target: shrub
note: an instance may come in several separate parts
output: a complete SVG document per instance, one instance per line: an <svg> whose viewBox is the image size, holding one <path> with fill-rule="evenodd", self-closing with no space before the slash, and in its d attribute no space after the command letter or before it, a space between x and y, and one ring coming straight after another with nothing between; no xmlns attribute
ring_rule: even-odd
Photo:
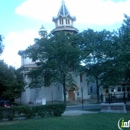
<svg viewBox="0 0 130 130"><path fill-rule="evenodd" d="M54 105L50 105L34 106L33 107L27 106L20 106L8 108L0 108L0 120L3 120L4 117L4 119L13 120L15 118L17 118L21 116L27 117L25 118L27 119L32 118L37 116L44 117L58 116L62 116L60 115L65 111L66 107L66 105L64 104L52 104Z"/></svg>
<svg viewBox="0 0 130 130"><path fill-rule="evenodd" d="M3 110L5 110L1 108L0 111L0 122L3 118Z"/></svg>
<svg viewBox="0 0 130 130"><path fill-rule="evenodd" d="M53 112L54 116L61 116L61 114L65 111L66 107L66 105L64 104L54 104L56 105L52 105L53 109Z"/></svg>

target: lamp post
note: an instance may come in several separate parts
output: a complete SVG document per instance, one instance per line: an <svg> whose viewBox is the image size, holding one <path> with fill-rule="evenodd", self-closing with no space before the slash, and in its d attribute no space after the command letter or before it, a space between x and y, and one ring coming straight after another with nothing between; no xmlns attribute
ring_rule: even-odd
<svg viewBox="0 0 130 130"><path fill-rule="evenodd" d="M116 103L116 96L115 95L116 89L114 87L114 100Z"/></svg>
<svg viewBox="0 0 130 130"><path fill-rule="evenodd" d="M82 74L80 74L80 82L81 90L82 102L82 110L83 108L83 91L82 78Z"/></svg>
<svg viewBox="0 0 130 130"><path fill-rule="evenodd" d="M115 90L114 88L114 98L115 96L116 88Z"/></svg>

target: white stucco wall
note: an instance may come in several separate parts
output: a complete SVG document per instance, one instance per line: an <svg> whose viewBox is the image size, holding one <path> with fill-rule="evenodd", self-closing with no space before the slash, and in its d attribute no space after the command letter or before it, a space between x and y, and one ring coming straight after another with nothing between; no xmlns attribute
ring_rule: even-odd
<svg viewBox="0 0 130 130"><path fill-rule="evenodd" d="M88 93L88 87L86 79L86 77L84 74L82 77L82 82L80 82L80 76L78 75L79 76L74 76L74 79L76 83L79 88L77 91L75 89L75 98L77 101L79 97L81 99L82 98L82 94L83 94L83 99L89 99L90 97L90 95ZM83 93L82 90L82 89L83 87ZM82 87L82 88L81 88L81 87Z"/></svg>
<svg viewBox="0 0 130 130"><path fill-rule="evenodd" d="M19 98L15 99L16 104L17 103L28 104L30 101L31 103L31 97L30 88L26 87L28 88L24 87L26 88L25 91L21 94L21 98Z"/></svg>

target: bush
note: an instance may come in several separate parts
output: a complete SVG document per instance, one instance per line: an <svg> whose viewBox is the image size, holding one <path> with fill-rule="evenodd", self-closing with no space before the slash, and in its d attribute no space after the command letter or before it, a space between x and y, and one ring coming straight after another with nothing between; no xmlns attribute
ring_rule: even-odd
<svg viewBox="0 0 130 130"><path fill-rule="evenodd" d="M27 119L31 118L35 116L35 113L33 107L23 107L22 110L22 112Z"/></svg>
<svg viewBox="0 0 130 130"><path fill-rule="evenodd" d="M53 108L53 112L54 116L61 116L61 114L65 111L66 107L66 105L64 104L56 104L52 106Z"/></svg>
<svg viewBox="0 0 130 130"><path fill-rule="evenodd" d="M0 122L3 118L3 110L5 110L1 108L0 111Z"/></svg>
<svg viewBox="0 0 130 130"><path fill-rule="evenodd" d="M60 115L65 111L66 107L66 105L64 104L52 104L54 105L35 106L31 107L27 106L20 106L8 108L0 108L0 120L6 119L10 120L14 120L12 119L16 118L23 116L27 118L25 119L33 118L37 116L44 117L58 116L62 116Z"/></svg>

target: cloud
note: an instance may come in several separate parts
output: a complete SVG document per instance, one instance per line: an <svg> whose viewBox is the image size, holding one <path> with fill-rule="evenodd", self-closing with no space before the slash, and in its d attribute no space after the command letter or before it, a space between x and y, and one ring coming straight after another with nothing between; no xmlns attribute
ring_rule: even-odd
<svg viewBox="0 0 130 130"><path fill-rule="evenodd" d="M123 14L125 13L130 16L130 8L129 10L130 4L130 0L123 1L119 0L115 2L111 0L65 0L65 2L71 14L71 15L75 15L77 19L76 23L78 28L80 28L80 26L85 26L83 27L90 25L95 27L104 26L111 25L122 22L123 18L124 18ZM16 8L15 12L19 15L25 17L34 19L41 23L47 23L44 25L48 25L49 30L54 29L50 26L53 25L52 21L52 17L57 15L59 9L61 4L61 0L26 0L26 1ZM28 29L17 32L11 32L6 36L4 40L5 48L3 53L1 57L2 60L3 58L5 62L16 67L20 67L20 56L18 56L18 50L22 50L26 49L29 45L34 43L34 38L38 36L37 29Z"/></svg>
<svg viewBox="0 0 130 130"><path fill-rule="evenodd" d="M28 29L29 30L25 30L18 32L11 32L5 37L4 42L5 48L3 53L1 57L1 59L5 59L3 60L10 65L15 66L16 68L20 67L20 56L18 54L18 50L24 50L30 45L34 44L34 38L35 38L39 37L38 32L34 30Z"/></svg>
<svg viewBox="0 0 130 130"><path fill-rule="evenodd" d="M65 0L67 6L71 14L76 16L77 18L77 23L86 24L98 24L96 25L106 24L108 25L113 24L117 22L121 22L122 21L124 17L123 14L125 13L129 15L130 15L130 11L129 7L130 7L130 0L115 2L111 0ZM45 22L52 22L52 17L57 15L58 11L59 7L60 9L61 0L28 0L26 1L18 7L15 10L17 14L30 18L36 19Z"/></svg>
<svg viewBox="0 0 130 130"><path fill-rule="evenodd" d="M60 5L61 1L59 0L26 0L25 2L20 5L20 6L16 8L15 12L20 15L25 16L31 18L37 19L42 21L45 22L51 22L52 20L52 15L56 15Z"/></svg>

